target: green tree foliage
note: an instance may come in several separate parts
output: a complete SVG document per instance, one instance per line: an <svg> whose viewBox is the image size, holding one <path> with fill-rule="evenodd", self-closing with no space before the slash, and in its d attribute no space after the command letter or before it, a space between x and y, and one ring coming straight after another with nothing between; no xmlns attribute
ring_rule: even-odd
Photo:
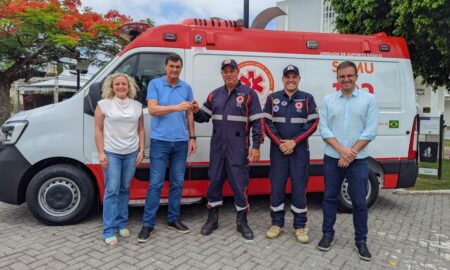
<svg viewBox="0 0 450 270"><path fill-rule="evenodd" d="M48 65L57 62L62 58L71 58L78 59L82 57L91 59L95 62L99 63L98 54L115 55L127 42L119 37L118 28L121 24L130 21L130 18L123 15L116 11L110 11L103 15L94 12L88 8L82 11L78 10L81 6L80 0L0 0L0 125L10 116L9 95L9 90L13 82L19 79L28 79L35 76L42 76L45 72Z"/></svg>
<svg viewBox="0 0 450 270"><path fill-rule="evenodd" d="M450 0L350 0L346 1L336 0L331 0L332 5L337 14L336 23L337 30L341 33L372 34L380 32L384 32L393 36L400 36L406 39L410 52L413 69L416 76L421 76L424 80L424 82L434 87L443 86L450 90Z"/></svg>
<svg viewBox="0 0 450 270"><path fill-rule="evenodd" d="M152 19L148 18L145 19L140 21L147 23L150 27L151 28L152 28L156 26L154 21Z"/></svg>

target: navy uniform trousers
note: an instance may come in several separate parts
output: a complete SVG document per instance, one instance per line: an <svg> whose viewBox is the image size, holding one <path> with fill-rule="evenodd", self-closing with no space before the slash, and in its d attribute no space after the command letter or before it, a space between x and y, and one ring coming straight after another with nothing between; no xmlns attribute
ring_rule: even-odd
<svg viewBox="0 0 450 270"><path fill-rule="evenodd" d="M308 147L308 138L316 129L319 121L315 103L313 97L308 93L297 90L290 98L283 89L269 95L264 109L265 123L264 128L271 141L270 159L271 161L270 176L271 188L271 211L272 225L280 227L284 227L284 218L285 214L284 205L286 184L289 176L291 180L292 203L290 208L294 216L294 229L304 228L307 220L306 191L309 175L309 163L310 155ZM284 140L293 140L296 144L293 154L284 155L279 148Z"/></svg>
<svg viewBox="0 0 450 270"><path fill-rule="evenodd" d="M291 180L291 188L292 198L291 211L294 216L294 229L304 228L307 220L306 190L309 174L309 161L310 155L306 145L297 145L292 155L284 155L276 145L272 145L270 153L271 165L270 171L271 195L271 211L272 225L275 225L279 227L284 227L284 219L285 213L284 208L286 184L289 176Z"/></svg>

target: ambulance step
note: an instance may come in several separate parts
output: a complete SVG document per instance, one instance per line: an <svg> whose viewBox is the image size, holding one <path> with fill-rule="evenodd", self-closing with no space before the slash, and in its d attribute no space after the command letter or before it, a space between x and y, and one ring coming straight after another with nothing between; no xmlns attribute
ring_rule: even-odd
<svg viewBox="0 0 450 270"><path fill-rule="evenodd" d="M184 205L199 203L201 202L202 198L200 197L189 197L187 198L182 198L181 200L181 204ZM129 200L129 205L132 206L144 206L145 204L145 199L136 199L134 200ZM168 199L166 198L164 199L160 199L160 204L163 205L167 205L168 201Z"/></svg>

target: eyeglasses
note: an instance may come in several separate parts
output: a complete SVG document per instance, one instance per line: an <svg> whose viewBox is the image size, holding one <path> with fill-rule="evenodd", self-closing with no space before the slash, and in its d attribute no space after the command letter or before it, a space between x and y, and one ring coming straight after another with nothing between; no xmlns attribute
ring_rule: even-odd
<svg viewBox="0 0 450 270"><path fill-rule="evenodd" d="M346 78L351 79L357 76L357 74L353 74L349 75L342 75L338 76L338 79L342 79L341 80Z"/></svg>

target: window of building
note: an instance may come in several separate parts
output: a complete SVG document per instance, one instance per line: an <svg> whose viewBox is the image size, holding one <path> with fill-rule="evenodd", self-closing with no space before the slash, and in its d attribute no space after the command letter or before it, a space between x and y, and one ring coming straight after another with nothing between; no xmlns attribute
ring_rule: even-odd
<svg viewBox="0 0 450 270"><path fill-rule="evenodd" d="M321 32L335 32L335 20L336 14L332 7L331 2L331 0L323 0L322 13L322 27Z"/></svg>

